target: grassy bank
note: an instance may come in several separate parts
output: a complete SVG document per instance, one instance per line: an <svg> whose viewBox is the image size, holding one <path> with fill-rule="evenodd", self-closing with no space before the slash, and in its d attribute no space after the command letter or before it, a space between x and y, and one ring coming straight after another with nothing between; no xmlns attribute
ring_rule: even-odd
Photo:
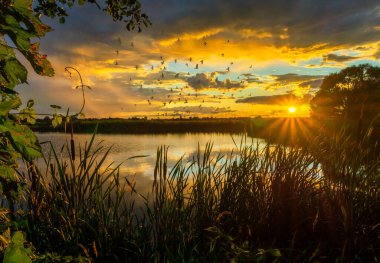
<svg viewBox="0 0 380 263"><path fill-rule="evenodd" d="M368 148L366 139L359 143L337 135L333 140L319 137L302 148L267 145L263 150L256 145L245 146L239 144L227 159L212 150L212 145L208 144L203 152L199 151L190 163L181 158L171 170L167 165L167 149L163 147L157 150L157 160L152 182L151 192L147 195L136 191L137 182L132 182L120 175L117 167L100 168L106 163L107 151L92 141L81 150L76 160L61 160L59 152L52 152L52 158L47 160L46 170L41 170L30 162L24 178L30 184L25 193L27 209L14 215L19 223L14 229L26 231L27 238L46 262L62 262L60 255L70 255L78 260L101 262L230 262L234 260L238 262L335 262L377 262L380 251L380 157Z"/></svg>

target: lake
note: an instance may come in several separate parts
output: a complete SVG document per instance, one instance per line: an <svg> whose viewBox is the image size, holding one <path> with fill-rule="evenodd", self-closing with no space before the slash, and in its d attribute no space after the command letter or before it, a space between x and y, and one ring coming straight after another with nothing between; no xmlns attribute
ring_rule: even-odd
<svg viewBox="0 0 380 263"><path fill-rule="evenodd" d="M113 162L113 166L121 164L120 169L121 175L131 177L137 182L138 188L150 187L156 160L157 147L164 145L169 147L168 156L169 171L172 166L182 157L186 160L191 160L196 153L199 145L202 152L208 142L213 142L213 152L226 154L236 147L234 141L239 145L243 135L234 135L218 133L189 133L187 134L165 134L133 135L129 134L121 135L113 135L97 134L95 141L96 143L101 142L106 149L112 147L106 164ZM57 151L67 142L70 143L70 135L62 133L37 133L40 143L51 141ZM79 153L78 146L83 145L91 139L92 134L75 134L74 138L76 146L76 153ZM247 144L256 143L264 145L265 141L262 139L257 139L247 138ZM44 154L47 155L51 145L47 143L42 145ZM61 155L65 158L68 157L66 151ZM135 156L147 156L138 158L128 159Z"/></svg>

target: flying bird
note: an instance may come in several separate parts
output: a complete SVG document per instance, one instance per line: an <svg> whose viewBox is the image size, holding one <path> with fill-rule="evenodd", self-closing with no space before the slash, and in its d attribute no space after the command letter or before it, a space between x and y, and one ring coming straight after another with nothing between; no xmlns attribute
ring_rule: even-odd
<svg viewBox="0 0 380 263"><path fill-rule="evenodd" d="M195 69L198 69L198 64L196 64Z"/></svg>

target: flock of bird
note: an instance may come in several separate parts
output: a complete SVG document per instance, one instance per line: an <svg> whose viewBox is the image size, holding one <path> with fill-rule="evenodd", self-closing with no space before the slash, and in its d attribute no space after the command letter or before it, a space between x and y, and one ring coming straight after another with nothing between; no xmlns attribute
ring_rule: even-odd
<svg viewBox="0 0 380 263"><path fill-rule="evenodd" d="M198 88L187 85L172 87L169 89L165 89L166 92L162 92L155 97L155 88L149 88L151 92L146 92L148 88L144 88L140 82L139 87L140 91L147 96L145 100L148 105L152 105L153 100L159 101L164 108L172 104L182 104L182 107L178 107L172 106L175 113L182 112L191 113L192 110L202 111L204 107L205 102L221 103L224 98L235 99L234 94L227 96L225 91L224 91L217 95L207 95L198 93ZM165 79L170 79L174 76L175 79L185 80L192 76L190 69L199 70L205 64L205 60L196 61L190 56L187 61L183 61L183 65L187 68L190 68L188 72L180 72L174 73L167 70L166 66L168 63L165 59L161 54L158 65L150 65L150 70L153 71L158 72L157 77L154 82L161 85ZM229 74L231 71L234 64L232 60L227 66L222 74ZM230 107L215 107L212 112L217 113L226 110L230 110ZM117 57L114 61L114 66L119 66L119 59L120 50L115 50L116 56ZM179 59L173 59L171 62L175 64L180 63ZM202 87L201 79L198 79L197 87ZM207 41L203 38L202 40L203 46L207 46ZM120 38L117 39L120 47L122 46L122 42ZM134 48L135 44L130 41L130 47ZM136 65L133 67L137 70L142 66ZM134 82L131 76L129 80L133 86ZM190 101L193 101L192 106L187 106ZM224 58L226 54L222 53L219 55ZM179 37L176 42L182 42ZM200 101L199 106L194 103L199 101ZM248 69L252 70L252 65L250 65ZM136 108L139 104L135 103L134 105ZM168 112L161 114L167 116ZM230 44L229 39L225 43Z"/></svg>

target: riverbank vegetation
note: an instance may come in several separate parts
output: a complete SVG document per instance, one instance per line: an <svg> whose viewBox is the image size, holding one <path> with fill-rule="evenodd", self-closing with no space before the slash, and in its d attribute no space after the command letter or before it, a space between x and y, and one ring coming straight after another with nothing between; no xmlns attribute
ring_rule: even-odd
<svg viewBox="0 0 380 263"><path fill-rule="evenodd" d="M359 143L339 135L332 139L320 137L311 142L305 147L287 147L280 145L250 145L245 137L227 157L212 151L212 143L208 145L188 162L181 158L171 169L167 163L167 148L159 147L150 193L142 193L135 191L138 183L120 174L117 165L108 165L107 156L109 149L105 149L93 139L81 149L76 159L61 160L60 150L72 154L70 147L59 150L52 148L51 155L45 158L46 164L41 168L32 163L26 163L26 172L19 175L27 186L23 191L23 201L11 207L12 223L3 220L2 225L13 231L23 231L33 251L30 255L38 262L62 262L66 260L104 262L253 262L308 262L347 262L352 261L375 262L380 252L380 226L379 222L380 206L380 157L368 148L368 135Z"/></svg>

